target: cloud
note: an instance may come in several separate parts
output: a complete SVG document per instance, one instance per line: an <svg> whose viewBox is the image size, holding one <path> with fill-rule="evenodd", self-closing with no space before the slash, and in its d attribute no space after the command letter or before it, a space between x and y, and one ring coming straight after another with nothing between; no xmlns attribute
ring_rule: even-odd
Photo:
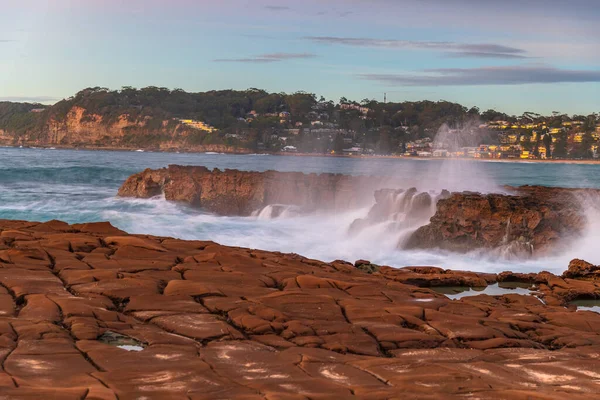
<svg viewBox="0 0 600 400"><path fill-rule="evenodd" d="M323 44L352 46L357 47L363 47L393 49L412 49L456 52L457 56L465 56L472 57L476 56L489 58L493 57L497 58L501 56L508 58L525 58L525 50L508 46L490 43L461 43L453 42L423 41L392 40L364 38L337 37L323 36L310 36L303 38L313 42Z"/></svg>
<svg viewBox="0 0 600 400"><path fill-rule="evenodd" d="M307 53L272 53L270 54L265 54L253 57L240 58L222 59L215 59L214 62L227 62L250 63L271 63L284 61L288 60L299 59L306 59L315 58L317 54Z"/></svg>
<svg viewBox="0 0 600 400"><path fill-rule="evenodd" d="M379 82L387 85L398 86L465 86L498 85L544 84L567 83L600 82L600 70L575 70L563 69L547 66L513 66L499 67L487 67L464 69L457 68L435 69L424 70L420 73L406 74L360 74L360 78Z"/></svg>
<svg viewBox="0 0 600 400"><path fill-rule="evenodd" d="M40 103L45 103L58 101L59 99L55 97L45 96L0 96L0 101L17 102Z"/></svg>
<svg viewBox="0 0 600 400"><path fill-rule="evenodd" d="M531 57L526 56L518 54L501 53L487 52L465 51L461 52L448 52L444 55L451 58L485 58L508 59L526 59Z"/></svg>
<svg viewBox="0 0 600 400"><path fill-rule="evenodd" d="M273 11L286 11L291 9L290 7L286 6L268 5L263 8Z"/></svg>

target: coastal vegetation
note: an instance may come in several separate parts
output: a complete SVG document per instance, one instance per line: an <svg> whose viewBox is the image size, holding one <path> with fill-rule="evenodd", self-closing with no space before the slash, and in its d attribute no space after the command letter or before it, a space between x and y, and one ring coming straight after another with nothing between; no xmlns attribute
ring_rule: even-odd
<svg viewBox="0 0 600 400"><path fill-rule="evenodd" d="M468 156L470 151L434 146L434 140L442 128L448 130L455 147L465 148L489 145L477 153L481 157L546 158L592 158L598 154L600 128L598 115L567 115L556 112L549 116L526 112L519 116L513 116L494 110L483 111L447 101L383 102L367 99L358 102L342 97L337 103L307 92L285 93L270 93L261 89L211 91L193 94L180 89L149 87L140 89L125 87L119 90L97 87L85 89L51 106L37 104L0 102L0 130L4 141L13 144L49 144L93 146L160 148L168 144L180 149L219 146L257 151L350 154L398 154L415 155L432 153L436 150L453 151L458 156ZM95 131L94 135L85 135L89 131Z"/></svg>

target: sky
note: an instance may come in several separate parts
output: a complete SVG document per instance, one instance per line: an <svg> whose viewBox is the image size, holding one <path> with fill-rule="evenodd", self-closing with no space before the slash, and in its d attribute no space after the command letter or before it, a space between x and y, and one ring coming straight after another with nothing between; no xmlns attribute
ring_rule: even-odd
<svg viewBox="0 0 600 400"><path fill-rule="evenodd" d="M354 100L371 99L382 100L386 92L388 101L445 100L519 115L524 112L584 114L600 111L600 2L595 0L280 0L0 0L0 100L53 103L87 87L157 86L195 91L258 88L273 92L307 91L337 101L343 96Z"/></svg>

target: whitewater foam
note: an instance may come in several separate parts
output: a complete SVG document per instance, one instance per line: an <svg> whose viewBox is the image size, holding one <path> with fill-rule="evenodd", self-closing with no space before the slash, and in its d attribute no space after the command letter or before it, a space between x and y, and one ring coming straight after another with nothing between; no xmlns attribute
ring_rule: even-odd
<svg viewBox="0 0 600 400"><path fill-rule="evenodd" d="M349 234L348 229L352 222L367 215L371 207L333 214L283 212L273 219L273 207L262 216L244 217L220 217L167 201L162 197L150 199L123 199L115 197L118 189L128 176L146 168L161 168L169 164L192 165L262 171L269 170L377 175L387 175L406 182L402 188L418 187L423 191L451 188L452 184L474 190L501 185L545 184L552 186L574 186L600 188L600 165L487 163L475 163L464 161L412 161L388 159L363 159L312 157L277 157L134 152L72 151L58 149L54 151L9 148L0 150L0 218L42 221L57 219L75 223L107 220L125 231L183 238L209 240L228 245L296 253L326 261L367 259L379 264L401 267L409 265L432 265L446 268L493 272L508 270L563 272L572 258L581 258L600 265L600 213L597 206L599 199L587 199L589 225L583 237L575 240L566 252L533 260L507 260L486 252L475 252L466 255L435 251L407 251L397 249L402 237L411 233L413 226L406 230L398 229L395 221L384 221L367 227L356 234ZM445 180L443 168L457 168L447 173Z"/></svg>

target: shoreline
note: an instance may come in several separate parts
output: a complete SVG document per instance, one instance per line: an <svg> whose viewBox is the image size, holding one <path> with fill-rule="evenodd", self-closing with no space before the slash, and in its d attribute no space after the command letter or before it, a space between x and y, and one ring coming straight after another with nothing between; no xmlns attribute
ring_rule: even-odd
<svg viewBox="0 0 600 400"><path fill-rule="evenodd" d="M154 149L132 148L117 147L105 146L101 147L93 146L72 146L50 145L26 146L2 145L0 148L60 150L108 151L129 152L170 153L201 154L228 155L261 155L280 156L303 157L342 158L365 160L378 159L415 160L416 161L466 161L496 163L531 164L563 164L586 165L600 165L600 159L544 159L506 159L476 158L464 157L460 158L450 157L429 157L386 155L343 155L312 153L300 153L270 152L254 153L250 151L221 152L215 151L199 151L179 149Z"/></svg>

